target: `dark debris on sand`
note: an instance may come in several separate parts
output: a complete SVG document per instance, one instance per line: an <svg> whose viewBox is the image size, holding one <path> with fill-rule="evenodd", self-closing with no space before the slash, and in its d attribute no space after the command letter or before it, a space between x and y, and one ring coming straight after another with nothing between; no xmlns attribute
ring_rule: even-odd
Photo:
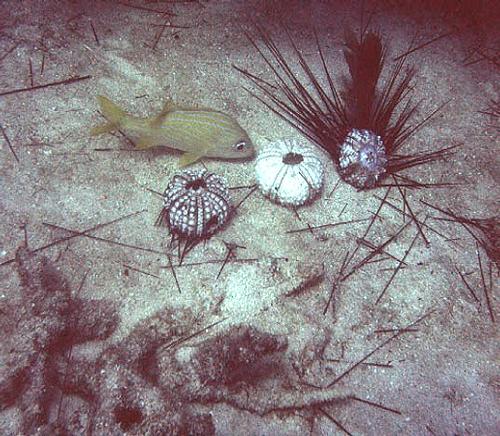
<svg viewBox="0 0 500 436"><path fill-rule="evenodd" d="M117 328L118 318L114 305L106 300L84 300L73 296L64 277L46 257L21 247L16 253L16 265L21 281L21 298L0 307L2 333L5 338L0 345L0 412L15 407L20 415L19 433L36 435L120 435L124 434L215 435L215 425L206 408L223 402L236 409L260 415L278 412L294 413L299 410L313 414L318 407L344 401L350 397L340 396L338 388L315 388L302 385L285 358L288 342L285 336L266 333L245 325L232 326L217 334L204 338L199 335L211 327L201 328L201 320L189 310L165 308L142 321L124 338L107 346L97 356L84 358L71 353L73 345L109 337Z"/></svg>
<svg viewBox="0 0 500 436"><path fill-rule="evenodd" d="M22 416L22 434L34 434L48 424L50 411L59 400L60 395L55 380L60 377L57 369L67 361L68 353L72 346L89 341L106 339L114 330L118 322L117 315L110 301L85 300L73 297L66 281L54 265L44 256L32 253L25 247L17 249L16 264L21 283L21 296L19 300L3 303L0 309L0 326L2 337L0 345L0 411L13 406L17 406Z"/></svg>

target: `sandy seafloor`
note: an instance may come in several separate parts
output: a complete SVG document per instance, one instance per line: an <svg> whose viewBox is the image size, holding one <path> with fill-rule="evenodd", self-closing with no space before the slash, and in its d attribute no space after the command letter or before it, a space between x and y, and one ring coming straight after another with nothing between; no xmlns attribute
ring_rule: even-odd
<svg viewBox="0 0 500 436"><path fill-rule="evenodd" d="M363 222L295 234L286 231L312 225L370 218L377 209L386 189L359 192L342 181L330 196L339 176L327 155L322 153L326 170L325 187L316 201L296 212L271 202L257 191L241 204L228 226L191 251L176 274L181 289L179 293L164 252L170 239L166 228L153 226L163 202L148 189L162 192L178 168L179 154L159 150L137 151L120 135L89 136L89 129L101 121L95 96L103 93L136 115L156 113L168 97L182 104L197 104L222 110L237 118L259 149L264 140L301 136L243 89L244 79L231 65L235 64L265 78L273 77L241 31L254 21L272 30L280 19L288 26L308 61L320 71L311 28L316 28L336 80L346 73L342 52L343 27L360 25L360 2L316 1L267 2L254 0L168 4L164 2L114 2L2 1L0 38L0 92L89 75L89 80L0 96L0 122L19 160L14 157L4 137L0 137L0 263L13 258L26 237L32 250L69 234L43 224L49 223L80 231L139 210L143 213L91 233L99 237L159 251L154 253L83 237L73 238L43 250L76 292L85 274L89 273L78 296L83 299L109 299L115 303L120 317L119 326L108 339L74 346L70 362L95 358L112 343L120 343L138 323L163 310L191 311L202 328L222 319L222 323L181 343L171 352L180 356L234 325L252 326L262 332L284 336L289 346L281 354L278 374L230 387L228 396L244 392L267 413L257 413L222 397L215 401L180 401L181 406L210 414L217 435L328 435L349 433L363 435L491 435L500 433L498 323L498 271L494 265L489 278L489 258L480 250L491 306L488 310L473 239L459 226L434 219L440 215L420 203L421 199L478 219L498 215L498 119L479 113L498 98L498 64L484 59L465 66L474 49L488 53L498 40L491 22L494 2L484 2L480 15L467 17L413 8L410 14L393 2L364 2L367 12L378 4L371 21L389 43L388 59L450 30L455 32L409 55L409 63L418 65L413 98L422 101L417 118L447 101L447 106L406 144L407 150L429 150L462 143L454 157L407 171L416 180L457 183L447 188L406 191L414 212L446 237L425 229L428 245L418 236L402 267L377 305L377 299L399 263L390 259L368 265L340 285L327 312L323 313L335 277L347 252L354 250L367 225ZM225 176L232 187L254 185L254 163L206 160L206 169ZM0 301L16 312L15 302L26 300L13 262L0 267ZM384 206L368 238L373 244L382 242L399 229L404 220L399 212ZM21 434L26 406L22 394L0 413L0 435ZM340 400L307 404L304 386L325 386L353 367L335 386ZM418 232L412 224L388 248L389 253L401 259ZM246 262L230 260L217 280L222 262L188 265L209 260L223 260L227 253L224 242L239 244L236 259L257 259ZM88 417L92 406L67 394L62 403ZM426 315L413 329L388 342L360 364L354 365L396 332ZM149 413L145 410L123 433L139 435ZM130 7L126 4L176 13L169 20L154 12ZM156 43L157 25L167 22L188 28L166 28ZM274 34L285 54L292 51L279 30ZM290 389L296 395L289 408L279 408ZM456 271L461 271L475 292L476 302ZM231 190L236 204L250 189ZM51 411L46 425L68 414ZM390 193L391 201L402 208L400 195ZM61 391L55 388L57 398L49 408L57 409ZM10 351L3 346L0 358L5 363Z"/></svg>

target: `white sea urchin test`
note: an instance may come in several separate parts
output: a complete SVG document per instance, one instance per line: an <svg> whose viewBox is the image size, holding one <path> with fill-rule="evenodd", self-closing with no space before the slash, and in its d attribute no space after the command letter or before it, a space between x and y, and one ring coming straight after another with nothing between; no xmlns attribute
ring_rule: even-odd
<svg viewBox="0 0 500 436"><path fill-rule="evenodd" d="M324 177L323 165L319 157L312 147L303 144L297 140L286 138L269 143L261 149L256 158L255 173L257 182L261 192L272 200L287 206L299 206L311 200L321 189Z"/></svg>

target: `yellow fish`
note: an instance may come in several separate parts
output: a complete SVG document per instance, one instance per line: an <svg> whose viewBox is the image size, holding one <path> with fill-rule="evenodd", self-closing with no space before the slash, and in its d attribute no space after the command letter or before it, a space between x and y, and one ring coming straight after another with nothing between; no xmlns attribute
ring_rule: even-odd
<svg viewBox="0 0 500 436"><path fill-rule="evenodd" d="M143 149L156 146L164 146L184 151L180 161L180 166L186 166L198 160L204 156L229 159L239 159L254 156L254 147L248 135L235 119L226 114L215 110L180 107L168 102L159 114L151 117L142 118L131 116L105 96L98 96L97 98L102 113L107 120L105 124L93 128L90 134L95 135L116 130L120 130L135 143L138 148Z"/></svg>

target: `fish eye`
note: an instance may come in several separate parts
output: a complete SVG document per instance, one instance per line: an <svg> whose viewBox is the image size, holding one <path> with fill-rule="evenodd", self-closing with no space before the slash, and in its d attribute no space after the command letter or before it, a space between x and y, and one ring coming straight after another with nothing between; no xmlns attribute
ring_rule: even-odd
<svg viewBox="0 0 500 436"><path fill-rule="evenodd" d="M244 150L246 146L246 142L244 141L243 141L236 143L234 146L235 149L239 151L243 151Z"/></svg>

